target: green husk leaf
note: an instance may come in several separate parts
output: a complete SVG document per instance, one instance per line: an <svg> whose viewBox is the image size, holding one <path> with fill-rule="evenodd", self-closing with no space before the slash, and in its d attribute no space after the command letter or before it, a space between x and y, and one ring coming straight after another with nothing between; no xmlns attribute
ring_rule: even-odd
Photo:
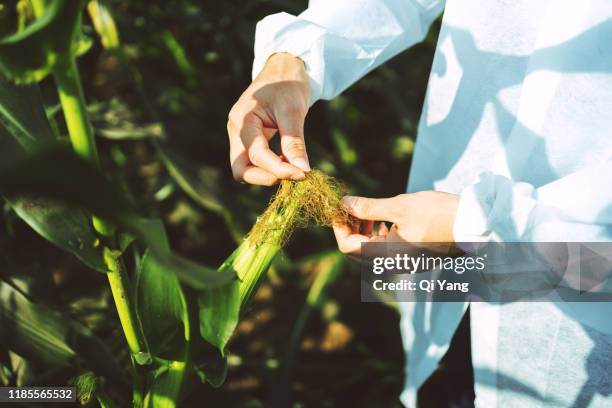
<svg viewBox="0 0 612 408"><path fill-rule="evenodd" d="M8 78L18 83L28 83L40 81L60 65L69 63L78 52L80 41L75 41L81 32L81 12L87 0L52 0L46 8L42 16L23 30L0 40L0 71Z"/></svg>

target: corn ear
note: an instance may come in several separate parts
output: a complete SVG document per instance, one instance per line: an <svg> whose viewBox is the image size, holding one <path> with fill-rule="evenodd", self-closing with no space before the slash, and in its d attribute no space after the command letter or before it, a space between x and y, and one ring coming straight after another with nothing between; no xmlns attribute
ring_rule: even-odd
<svg viewBox="0 0 612 408"><path fill-rule="evenodd" d="M348 221L348 215L340 203L344 190L338 182L317 170L309 173L304 181L283 181L277 193L266 210L258 220L245 240L219 268L220 272L234 272L239 279L224 286L202 292L198 299L200 314L200 332L202 337L220 350L224 355L226 346L238 323L239 318L271 264L292 231L297 226L304 226L310 221L323 225L329 225L335 221Z"/></svg>

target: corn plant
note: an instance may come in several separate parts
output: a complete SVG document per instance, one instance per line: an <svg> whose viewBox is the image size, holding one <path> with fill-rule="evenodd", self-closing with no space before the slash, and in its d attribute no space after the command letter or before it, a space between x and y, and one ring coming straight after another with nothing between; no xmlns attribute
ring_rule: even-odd
<svg viewBox="0 0 612 408"><path fill-rule="evenodd" d="M0 279L0 343L19 355L52 364L67 365L79 360L88 371L76 381L87 391L83 395L95 394L102 407L112 403L96 379L102 377L120 383L130 382L133 406L177 407L191 379L198 377L214 386L220 386L225 380L227 344L252 295L294 227L310 221L328 225L339 217L348 217L340 207L341 186L320 172L314 171L302 182L284 181L277 194L251 231L224 263L217 270L196 263L171 251L162 220L142 218L128 194L103 174L76 62L92 42L82 34L81 20L86 0L31 0L35 20L28 25L20 24L17 32L0 40L0 141L3 159L0 163L0 191L17 215L48 241L73 254L87 266L106 275L131 359L130 372L125 374L106 347L86 327L30 299L27 292L8 279ZM44 112L37 83L50 76L54 81L67 128L71 150L55 137ZM117 31L107 10L96 0L87 6L105 47L116 50L120 47ZM124 257L129 247L137 256L135 270L128 271Z"/></svg>

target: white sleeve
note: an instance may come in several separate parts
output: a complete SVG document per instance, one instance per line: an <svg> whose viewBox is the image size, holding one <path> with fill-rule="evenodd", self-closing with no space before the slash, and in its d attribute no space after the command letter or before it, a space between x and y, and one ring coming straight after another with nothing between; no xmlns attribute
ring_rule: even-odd
<svg viewBox="0 0 612 408"><path fill-rule="evenodd" d="M481 242L488 241L511 242L589 242L612 241L612 159L568 175L538 188L526 183L512 181L508 178L490 173L483 173L478 181L464 189L461 194L454 227L454 237L457 242Z"/></svg>
<svg viewBox="0 0 612 408"><path fill-rule="evenodd" d="M261 20L257 25L255 39L255 58L253 66L253 79L258 75L270 55L277 52L287 52L304 60L310 81L311 93L311 104L320 99L331 99L376 67L407 48L422 40L426 35L430 25L441 12L444 6L444 0L311 0L307 9L298 16L282 13L271 15Z"/></svg>

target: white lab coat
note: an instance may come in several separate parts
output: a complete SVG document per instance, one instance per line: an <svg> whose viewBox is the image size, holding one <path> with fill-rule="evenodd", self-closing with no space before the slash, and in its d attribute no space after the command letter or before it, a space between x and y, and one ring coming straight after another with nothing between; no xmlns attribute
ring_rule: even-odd
<svg viewBox="0 0 612 408"><path fill-rule="evenodd" d="M445 10L420 124L408 188L409 192L432 189L461 195L454 232L456 241L612 241L612 0L452 0L444 1L422 0L311 0L308 9L298 16L281 13L266 17L257 26L253 75L258 74L271 53L285 51L304 59L310 80L312 101L333 98L372 69L424 38L432 21ZM477 407L612 406L612 306L607 303L517 303L501 305L474 302L471 307L472 347ZM417 388L427 379L444 353L467 305L458 303L403 303L401 329L407 356L407 381L401 399L406 406L414 406Z"/></svg>

